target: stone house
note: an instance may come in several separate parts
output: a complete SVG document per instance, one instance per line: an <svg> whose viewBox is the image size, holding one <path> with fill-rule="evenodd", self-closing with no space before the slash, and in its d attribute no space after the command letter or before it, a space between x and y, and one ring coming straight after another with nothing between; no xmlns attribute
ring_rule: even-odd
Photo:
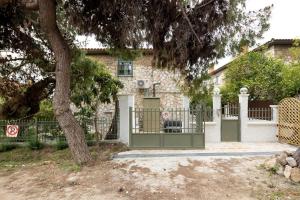
<svg viewBox="0 0 300 200"><path fill-rule="evenodd" d="M261 51L265 52L266 55L282 59L287 62L288 62L292 59L291 58L289 50L293 45L294 41L293 39L271 39L271 40L260 46L252 50L253 51ZM209 73L211 76L211 82L212 82L214 86L220 87L224 85L225 72L229 65L232 61L216 69L212 68L209 69Z"/></svg>
<svg viewBox="0 0 300 200"><path fill-rule="evenodd" d="M152 58L152 49L145 49L141 50L143 55L133 60L123 60L117 57L112 56L106 49L98 49L82 49L86 52L87 56L106 65L107 69L124 84L124 88L119 91L119 95L135 95L135 108L142 108L144 105L144 98L150 98L154 96L160 98L160 108L182 108L182 103L183 95L180 91L178 85L181 79L181 74L176 70L159 69L151 66ZM115 105L102 105L102 110L113 110Z"/></svg>

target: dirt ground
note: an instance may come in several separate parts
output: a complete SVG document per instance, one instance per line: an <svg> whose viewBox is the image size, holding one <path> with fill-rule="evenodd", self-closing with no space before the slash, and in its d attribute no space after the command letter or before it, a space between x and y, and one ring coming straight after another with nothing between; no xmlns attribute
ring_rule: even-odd
<svg viewBox="0 0 300 200"><path fill-rule="evenodd" d="M214 158L210 157L206 158L155 158L123 160L112 160L106 161L100 160L92 166L83 167L78 169L67 170L61 167L57 161L47 160L18 166L12 170L4 167L0 168L0 199L3 200L51 200L56 199L69 200L86 199L90 200L137 199L153 200L188 199L213 200L217 199L228 200L269 199L273 200L282 199L300 199L300 185L291 183L282 177L274 175L262 169L261 165L268 157L256 157Z"/></svg>

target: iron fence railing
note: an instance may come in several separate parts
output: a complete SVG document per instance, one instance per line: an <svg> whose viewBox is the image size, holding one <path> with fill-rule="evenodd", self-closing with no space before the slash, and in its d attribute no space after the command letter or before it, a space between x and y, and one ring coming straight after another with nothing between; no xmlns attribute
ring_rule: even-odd
<svg viewBox="0 0 300 200"><path fill-rule="evenodd" d="M34 120L9 120L11 121L5 120L0 120L0 141L3 140L11 142L24 142L28 140L32 137L37 136L34 134L37 130L36 121ZM6 132L10 132L7 130L9 126L13 126L18 129L17 132L17 137L8 137L6 136ZM15 134L13 132L12 130L11 134Z"/></svg>
<svg viewBox="0 0 300 200"><path fill-rule="evenodd" d="M272 109L270 108L249 108L248 111L248 119L251 120L264 120L271 121L272 119Z"/></svg>
<svg viewBox="0 0 300 200"><path fill-rule="evenodd" d="M222 108L222 117L227 118L235 118L239 116L240 110L239 106L235 104L226 104L228 105L224 105Z"/></svg>
<svg viewBox="0 0 300 200"><path fill-rule="evenodd" d="M30 120L0 120L0 142L26 142L34 139L44 143L49 143L66 140L64 134L59 125L58 121L54 119L34 119ZM115 117L101 117L97 120L93 119L82 119L79 121L85 132L86 141L96 141L96 128L100 135L106 136L104 139L117 139L118 135L119 117L117 116ZM11 127L17 130L17 137L8 137Z"/></svg>
<svg viewBox="0 0 300 200"><path fill-rule="evenodd" d="M209 107L205 108L204 109L204 121L207 122L212 122L213 120L213 109Z"/></svg>
<svg viewBox="0 0 300 200"><path fill-rule="evenodd" d="M133 133L192 133L197 132L197 128L196 124L202 123L205 115L207 119L211 120L212 116L211 111L207 112L207 116L205 113L203 109L162 109L156 108L158 109L152 108L135 108L131 110L132 118L132 129ZM205 128L202 125L201 128Z"/></svg>

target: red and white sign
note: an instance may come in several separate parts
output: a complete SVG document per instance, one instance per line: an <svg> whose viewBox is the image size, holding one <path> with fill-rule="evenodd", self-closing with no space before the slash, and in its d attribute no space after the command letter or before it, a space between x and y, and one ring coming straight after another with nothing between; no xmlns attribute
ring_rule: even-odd
<svg viewBox="0 0 300 200"><path fill-rule="evenodd" d="M19 130L19 126L17 125L7 125L6 130L6 136L9 137L17 137Z"/></svg>

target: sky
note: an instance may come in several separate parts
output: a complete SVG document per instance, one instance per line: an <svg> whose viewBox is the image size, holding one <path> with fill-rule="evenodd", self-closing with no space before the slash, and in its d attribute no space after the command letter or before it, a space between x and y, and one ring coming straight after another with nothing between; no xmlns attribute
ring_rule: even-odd
<svg viewBox="0 0 300 200"><path fill-rule="evenodd" d="M264 39L257 41L257 44L260 45L265 43L273 38L278 39L289 39L300 38L300 28L298 20L300 20L300 10L299 12L300 4L300 0L246 0L246 6L247 10L257 10L266 6L273 5L272 14L270 20L270 29L264 33ZM215 69L220 67L232 60L232 57L228 57L217 61L220 62L216 65Z"/></svg>
<svg viewBox="0 0 300 200"><path fill-rule="evenodd" d="M264 38L258 41L257 40L258 44L262 44L272 39L272 38L279 39L289 39L300 38L300 0L246 0L246 6L247 10L257 10L266 6L273 4L274 6L272 10L272 15L270 21L270 29L264 34ZM100 48L101 44L92 37L87 37L81 36L77 38L82 42L82 46L88 48ZM231 57L226 57L228 58L221 59L216 67L217 68L225 64L231 60Z"/></svg>
<svg viewBox="0 0 300 200"><path fill-rule="evenodd" d="M300 0L247 0L247 9L252 10L256 10L265 6L273 4L274 6L272 10L272 15L270 21L271 26L269 30L264 35L265 38L264 41L268 41L272 38L281 39L288 39L297 37L300 38L300 27L298 21L300 18L300 14L299 10L300 6Z"/></svg>

